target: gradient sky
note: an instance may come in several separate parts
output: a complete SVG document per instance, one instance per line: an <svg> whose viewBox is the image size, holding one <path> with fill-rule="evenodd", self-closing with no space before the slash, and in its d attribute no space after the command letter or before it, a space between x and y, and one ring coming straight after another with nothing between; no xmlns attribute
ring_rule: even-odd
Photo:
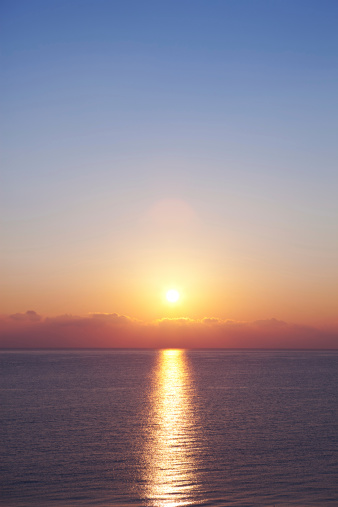
<svg viewBox="0 0 338 507"><path fill-rule="evenodd" d="M250 322L274 319L303 326L338 328L338 142L338 3L334 0L162 0L47 0L9 0L2 2L2 93L3 141L1 197L2 240L2 314L24 314L28 310L54 318L59 315L117 314L148 323L157 319L187 317L201 323L203 318ZM180 303L172 306L165 302L164 293L171 287L181 291Z"/></svg>

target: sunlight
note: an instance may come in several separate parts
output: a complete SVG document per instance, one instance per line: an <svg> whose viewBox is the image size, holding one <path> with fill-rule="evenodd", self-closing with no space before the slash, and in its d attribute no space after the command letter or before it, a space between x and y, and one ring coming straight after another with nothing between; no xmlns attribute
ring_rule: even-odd
<svg viewBox="0 0 338 507"><path fill-rule="evenodd" d="M178 349L167 349L162 351L164 357L165 356L177 356L181 354L182 352L182 350Z"/></svg>
<svg viewBox="0 0 338 507"><path fill-rule="evenodd" d="M172 290L167 291L166 296L168 302L174 303L178 301L180 297L180 295L178 291L174 289L170 289Z"/></svg>
<svg viewBox="0 0 338 507"><path fill-rule="evenodd" d="M197 447L194 441L194 414L192 414L192 399L193 387L190 376L185 351L177 349L159 351L159 361L152 396L152 415L149 427L151 430L149 446L146 450L145 460L146 464L145 473L147 499L151 501L150 505L158 507L174 507L192 504L186 499L197 489L195 473L196 463L189 449ZM181 485L180 490L177 489L177 484Z"/></svg>

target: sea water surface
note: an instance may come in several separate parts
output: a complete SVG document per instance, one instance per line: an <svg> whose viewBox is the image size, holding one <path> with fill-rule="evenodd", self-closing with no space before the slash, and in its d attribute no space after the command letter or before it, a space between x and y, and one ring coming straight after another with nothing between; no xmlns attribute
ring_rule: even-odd
<svg viewBox="0 0 338 507"><path fill-rule="evenodd" d="M4 351L0 353L1 397L0 506L156 506L161 507L190 506L338 506L338 351L116 350L84 350L80 351Z"/></svg>

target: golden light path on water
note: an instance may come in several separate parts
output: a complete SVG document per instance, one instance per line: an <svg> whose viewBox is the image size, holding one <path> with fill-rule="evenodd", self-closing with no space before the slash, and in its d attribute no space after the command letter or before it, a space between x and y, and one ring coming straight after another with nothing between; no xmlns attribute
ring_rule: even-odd
<svg viewBox="0 0 338 507"><path fill-rule="evenodd" d="M148 428L149 434L144 461L145 467L145 494L149 505L156 507L171 507L194 504L193 498L198 486L196 482L196 454L197 450L195 439L196 415L193 409L193 387L186 356L184 350L164 350L159 352L159 361L154 380L153 391L151 397L151 414Z"/></svg>

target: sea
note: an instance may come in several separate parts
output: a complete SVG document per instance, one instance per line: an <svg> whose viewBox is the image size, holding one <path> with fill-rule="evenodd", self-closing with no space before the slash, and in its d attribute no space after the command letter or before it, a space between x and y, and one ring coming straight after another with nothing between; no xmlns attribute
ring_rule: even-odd
<svg viewBox="0 0 338 507"><path fill-rule="evenodd" d="M0 505L10 507L119 506L123 507L234 506L338 506L338 351L236 350L58 350L4 351L0 352L1 398Z"/></svg>

